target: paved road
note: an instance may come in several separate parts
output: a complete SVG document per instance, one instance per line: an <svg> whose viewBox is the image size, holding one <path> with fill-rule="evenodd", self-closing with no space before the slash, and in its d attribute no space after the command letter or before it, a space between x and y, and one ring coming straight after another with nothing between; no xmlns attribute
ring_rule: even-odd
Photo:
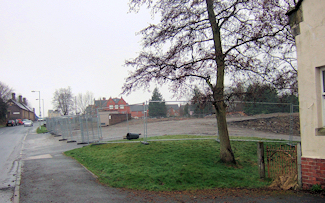
<svg viewBox="0 0 325 203"><path fill-rule="evenodd" d="M32 128L21 126L10 127L0 128L0 154L1 152L0 161L0 202L11 202L10 198L12 197L13 192L15 184L17 171L18 167L18 163L22 146L23 140L28 133Z"/></svg>

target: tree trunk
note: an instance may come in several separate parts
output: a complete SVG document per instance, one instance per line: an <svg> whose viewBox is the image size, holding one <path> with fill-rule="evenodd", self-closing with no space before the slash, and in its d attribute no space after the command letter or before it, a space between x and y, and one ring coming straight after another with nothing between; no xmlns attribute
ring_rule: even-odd
<svg viewBox="0 0 325 203"><path fill-rule="evenodd" d="M212 30L214 43L215 53L215 59L217 66L217 77L216 86L212 87L214 101L214 105L216 109L216 116L218 127L218 131L220 139L220 157L223 162L230 163L236 163L230 144L229 135L227 127L226 116L226 106L224 102L224 74L225 66L224 55L222 49L221 41L220 28L216 21L213 5L213 0L206 0L207 7L209 20Z"/></svg>
<svg viewBox="0 0 325 203"><path fill-rule="evenodd" d="M216 115L218 128L218 132L220 141L220 159L224 162L228 163L232 163L236 164L235 158L233 153L231 147L229 136L226 119L226 109L223 101L221 102L217 102L217 105L216 110L217 108Z"/></svg>

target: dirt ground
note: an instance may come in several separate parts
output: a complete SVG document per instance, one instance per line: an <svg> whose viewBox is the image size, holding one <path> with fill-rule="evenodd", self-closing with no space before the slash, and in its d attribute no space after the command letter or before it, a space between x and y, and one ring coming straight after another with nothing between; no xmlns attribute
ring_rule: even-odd
<svg viewBox="0 0 325 203"><path fill-rule="evenodd" d="M195 135L218 135L217 130L216 118L213 116L202 118L170 118L154 119L148 118L146 124L143 119L133 119L129 121L102 128L103 140L114 140L123 138L128 132L135 133L141 133L140 137L144 135L146 128L148 137L155 136L184 134ZM235 115L227 117L228 127L230 136L243 137L259 137L273 139L282 139L287 140L291 139L294 141L300 141L299 130L299 119L298 114L293 115L292 130L293 133L290 139L290 114L281 113L279 114L270 114L251 116L245 116Z"/></svg>
<svg viewBox="0 0 325 203"><path fill-rule="evenodd" d="M229 123L229 126L236 126L238 127L267 132L270 132L284 134L288 134L288 135L292 133L295 136L300 136L300 127L299 114L295 113L291 116L288 114L275 115L270 117L264 118L258 117L255 119L251 119L239 121L234 121Z"/></svg>

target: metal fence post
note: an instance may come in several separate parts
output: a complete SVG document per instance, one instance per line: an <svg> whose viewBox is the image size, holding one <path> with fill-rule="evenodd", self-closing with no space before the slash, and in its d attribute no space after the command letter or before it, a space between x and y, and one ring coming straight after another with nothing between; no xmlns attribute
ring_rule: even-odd
<svg viewBox="0 0 325 203"><path fill-rule="evenodd" d="M97 117L97 124L98 134L98 138L99 140L102 139L102 135L101 124L100 116L98 112L98 108L96 109Z"/></svg>
<svg viewBox="0 0 325 203"><path fill-rule="evenodd" d="M89 136L88 123L88 118L87 114L85 114L86 128L88 140L88 145L90 143Z"/></svg>
<svg viewBox="0 0 325 203"><path fill-rule="evenodd" d="M67 140L66 137L63 123L64 119L65 118L61 118L58 122L59 122L61 129L62 140L61 138L59 141L63 141Z"/></svg>
<svg viewBox="0 0 325 203"><path fill-rule="evenodd" d="M293 137L293 105L294 104L290 103L290 132L289 141L289 145L292 145Z"/></svg>
<svg viewBox="0 0 325 203"><path fill-rule="evenodd" d="M68 129L70 136L71 140L67 141L67 143L77 142L73 139L72 132L71 120L74 118L70 117L68 119L67 117Z"/></svg>
<svg viewBox="0 0 325 203"><path fill-rule="evenodd" d="M144 104L143 102L144 110L144 115L143 113L144 117L144 141L141 143L147 145L149 144L147 141L147 126L146 121L147 123L147 112L146 110L147 100Z"/></svg>
<svg viewBox="0 0 325 203"><path fill-rule="evenodd" d="M85 142L84 131L83 120L83 116L79 116L80 129L81 135L81 142L77 144L88 144Z"/></svg>
<svg viewBox="0 0 325 203"><path fill-rule="evenodd" d="M301 162L301 143L299 143L301 142L297 143L297 165L298 181L298 185L300 189L302 186L302 177Z"/></svg>

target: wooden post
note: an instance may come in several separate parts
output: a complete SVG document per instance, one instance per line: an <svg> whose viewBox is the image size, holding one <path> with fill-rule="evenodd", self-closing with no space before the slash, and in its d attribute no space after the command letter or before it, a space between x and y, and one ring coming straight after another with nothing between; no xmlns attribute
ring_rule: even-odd
<svg viewBox="0 0 325 203"><path fill-rule="evenodd" d="M302 178L301 163L301 143L297 143L297 167L298 185L300 189L302 186Z"/></svg>
<svg viewBox="0 0 325 203"><path fill-rule="evenodd" d="M259 170L260 178L263 179L265 178L265 170L264 153L264 143L262 142L258 142L257 148L258 162Z"/></svg>

